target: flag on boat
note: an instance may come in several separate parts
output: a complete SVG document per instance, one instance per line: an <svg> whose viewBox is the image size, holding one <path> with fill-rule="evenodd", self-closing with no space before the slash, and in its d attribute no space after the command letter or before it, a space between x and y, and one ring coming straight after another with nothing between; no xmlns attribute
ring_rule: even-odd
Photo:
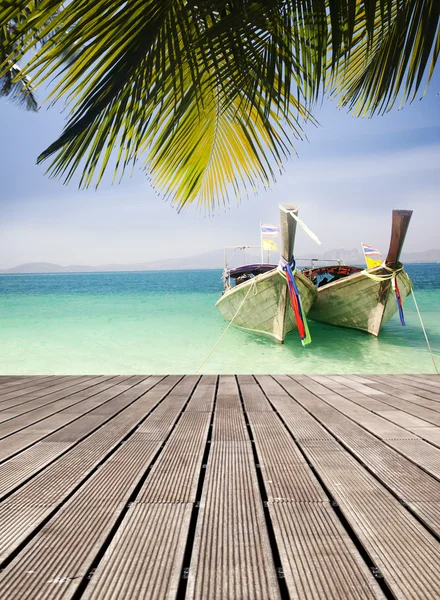
<svg viewBox="0 0 440 600"><path fill-rule="evenodd" d="M273 240L269 239L265 239L263 237L261 241L262 243L262 250L275 251L279 250L278 249L276 244Z"/></svg>
<svg viewBox="0 0 440 600"><path fill-rule="evenodd" d="M268 224L261 224L261 238L266 237L264 238L273 237L277 237L279 234L279 227L274 225Z"/></svg>
<svg viewBox="0 0 440 600"><path fill-rule="evenodd" d="M362 243L362 246L365 258L366 264L368 269L372 269L381 265L383 261L382 255L380 251L366 244Z"/></svg>

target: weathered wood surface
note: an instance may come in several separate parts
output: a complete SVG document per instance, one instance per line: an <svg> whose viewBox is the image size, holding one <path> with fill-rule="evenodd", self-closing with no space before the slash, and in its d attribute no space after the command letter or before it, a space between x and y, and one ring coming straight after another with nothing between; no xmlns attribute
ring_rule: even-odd
<svg viewBox="0 0 440 600"><path fill-rule="evenodd" d="M297 329L297 326L288 290L285 276L276 269L266 272L225 292L216 304L225 320L232 321L235 326L270 337L279 343L283 343L286 335ZM292 214L298 214L298 204L282 204L280 208L280 221L281 245L280 250L281 256L289 262L293 256L296 228L297 223ZM312 305L316 301L318 294L314 285L297 270L294 276L301 298L302 311L307 315Z"/></svg>
<svg viewBox="0 0 440 600"><path fill-rule="evenodd" d="M0 598L19 600L80 598L98 600L175 598L252 599L310 599L437 598L440 580L440 376L252 376L226 376L0 377L0 415L6 415L0 426Z"/></svg>
<svg viewBox="0 0 440 600"><path fill-rule="evenodd" d="M287 334L297 329L295 318L287 288L286 279L278 270L274 269L237 286L225 293L218 301L216 305L219 309L223 317L227 321L234 319L233 324L244 329L259 333L272 338L281 344ZM301 296L302 308L307 315L318 293L314 285L300 273L295 271L295 280Z"/></svg>
<svg viewBox="0 0 440 600"><path fill-rule="evenodd" d="M312 306L308 316L313 320L337 326L358 329L369 333L378 337L382 325L386 323L398 310L395 294L390 280L378 282L366 276L362 271L330 283L319 288L316 302ZM396 276L402 300L403 302L411 293L411 282L407 274L403 271ZM378 275L382 273L381 267L370 271Z"/></svg>

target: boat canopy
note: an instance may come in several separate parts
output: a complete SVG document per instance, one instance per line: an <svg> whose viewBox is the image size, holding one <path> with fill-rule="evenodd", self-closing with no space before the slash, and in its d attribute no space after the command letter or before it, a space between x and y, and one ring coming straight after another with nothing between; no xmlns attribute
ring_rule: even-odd
<svg viewBox="0 0 440 600"><path fill-rule="evenodd" d="M251 275L255 276L272 270L277 268L277 265L264 263L262 264L257 264L245 265L229 270L229 276L234 279L238 278L244 275Z"/></svg>

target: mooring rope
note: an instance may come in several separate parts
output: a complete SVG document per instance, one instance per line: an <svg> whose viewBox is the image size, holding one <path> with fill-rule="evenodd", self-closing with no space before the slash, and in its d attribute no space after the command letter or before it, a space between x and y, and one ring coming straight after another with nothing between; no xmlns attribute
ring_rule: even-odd
<svg viewBox="0 0 440 600"><path fill-rule="evenodd" d="M407 274L403 270L403 265L399 268L395 269L390 268L384 262L380 267L381 269L386 270L389 274L382 274L378 275L371 273L366 269L360 272L374 281L379 282L386 281L390 281L395 295L401 324L405 327L405 323L403 309L403 304L399 288L397 279L400 274L404 275L408 278Z"/></svg>
<svg viewBox="0 0 440 600"><path fill-rule="evenodd" d="M252 289L255 289L255 277L251 282L251 284L247 292L233 317L215 344L197 369L193 374L197 374L211 356L238 315ZM434 369L437 374L440 374L428 337L423 321L418 305L414 292L414 287L412 290L412 294L416 309L421 325L424 335L431 357L433 363ZM287 278L285 273L281 270L279 264L279 271ZM308 331L307 324L306 327ZM364 274L371 275L366 273ZM307 330L308 336L309 334Z"/></svg>
<svg viewBox="0 0 440 600"><path fill-rule="evenodd" d="M419 318L424 335L427 344L431 357L434 367L436 373L440 375L435 359L429 340L427 334L423 321L418 305L414 292L414 287L412 291L413 298L415 305Z"/></svg>
<svg viewBox="0 0 440 600"><path fill-rule="evenodd" d="M248 290L240 305L231 321L230 321L225 329L211 350L207 355L196 371L193 373L196 375L204 365L217 347L239 313L247 298L250 292L255 286L255 279L254 277Z"/></svg>

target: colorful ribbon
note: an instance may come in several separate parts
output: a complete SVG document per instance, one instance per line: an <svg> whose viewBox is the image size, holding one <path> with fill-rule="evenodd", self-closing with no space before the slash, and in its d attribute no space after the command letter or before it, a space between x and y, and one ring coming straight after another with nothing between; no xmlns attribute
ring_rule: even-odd
<svg viewBox="0 0 440 600"><path fill-rule="evenodd" d="M311 343L311 338L306 317L302 308L300 293L296 284L294 273L295 273L295 261L292 256L290 263L281 257L281 264L282 270L286 273L286 277L289 294L298 330L301 340L303 346Z"/></svg>
<svg viewBox="0 0 440 600"><path fill-rule="evenodd" d="M395 276L392 280L392 286L395 292L396 299L399 312L400 321L403 327L406 325L404 318L403 308L402 301L399 288L398 285L397 279Z"/></svg>

